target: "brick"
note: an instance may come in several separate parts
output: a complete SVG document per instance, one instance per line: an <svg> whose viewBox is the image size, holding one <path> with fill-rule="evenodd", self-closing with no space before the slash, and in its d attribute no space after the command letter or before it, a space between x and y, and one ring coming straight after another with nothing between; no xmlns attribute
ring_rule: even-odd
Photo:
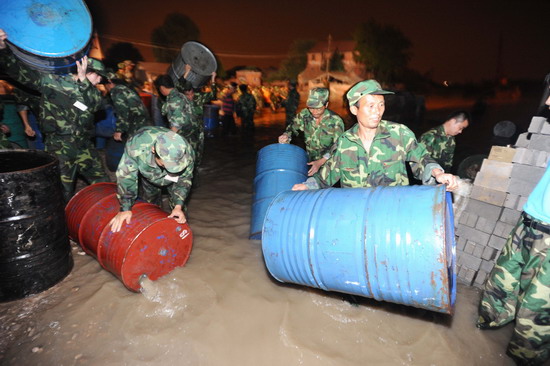
<svg viewBox="0 0 550 366"><path fill-rule="evenodd" d="M482 259L467 253L463 253L462 256L462 266L463 266L469 269L476 271L478 270L481 264Z"/></svg>
<svg viewBox="0 0 550 366"><path fill-rule="evenodd" d="M543 126L546 122L546 118L545 118L541 116L533 116L530 124L528 130L528 132L533 133L540 133L543 127Z"/></svg>
<svg viewBox="0 0 550 366"><path fill-rule="evenodd" d="M519 135L515 145L515 147L520 147L527 148L529 145L530 140L529 139L531 134L527 132Z"/></svg>
<svg viewBox="0 0 550 366"><path fill-rule="evenodd" d="M480 186L473 186L470 194L470 198L476 199L480 201L492 204L498 206L503 206L507 194L508 193Z"/></svg>
<svg viewBox="0 0 550 366"><path fill-rule="evenodd" d="M457 235L462 236L466 239L474 242L481 245L487 245L488 241L489 241L490 235L473 228L464 225L458 224L458 231Z"/></svg>
<svg viewBox="0 0 550 366"><path fill-rule="evenodd" d="M475 243L471 241L468 240L466 243L464 250L464 253L471 254L473 253L475 247Z"/></svg>
<svg viewBox="0 0 550 366"><path fill-rule="evenodd" d="M495 249L488 246L486 246L482 254L481 258L487 261L491 261L496 258L496 253L497 251Z"/></svg>
<svg viewBox="0 0 550 366"><path fill-rule="evenodd" d="M478 258L481 258L482 254L484 250L485 246L479 245L475 245L472 255Z"/></svg>
<svg viewBox="0 0 550 366"><path fill-rule="evenodd" d="M550 153L545 151L539 151L537 156L536 157L533 162L533 165L538 166L536 167L546 168L550 159Z"/></svg>
<svg viewBox="0 0 550 366"><path fill-rule="evenodd" d="M491 235L488 245L489 246L498 250L502 250L506 242L506 239L495 235Z"/></svg>
<svg viewBox="0 0 550 366"><path fill-rule="evenodd" d="M480 186L504 192L507 192L509 182L509 178L512 172L513 164L485 159L483 162L480 172L476 176L474 183L474 186Z"/></svg>
<svg viewBox="0 0 550 366"><path fill-rule="evenodd" d="M469 269L468 268L465 276L464 279L471 284L473 281L476 274L476 270Z"/></svg>
<svg viewBox="0 0 550 366"><path fill-rule="evenodd" d="M484 218L497 221L502 211L502 207L494 205L474 199L470 199L465 210L471 213L474 213L480 217L484 217Z"/></svg>
<svg viewBox="0 0 550 366"><path fill-rule="evenodd" d="M473 213L469 213L468 218L466 222L466 225L473 228L475 227L478 219L478 215L477 215Z"/></svg>
<svg viewBox="0 0 550 366"><path fill-rule="evenodd" d="M463 251L467 241L468 240L464 237L459 237L456 241L456 249L460 251Z"/></svg>
<svg viewBox="0 0 550 366"><path fill-rule="evenodd" d="M504 208L500 217L500 221L513 225L515 225L518 221L521 214L521 212L519 211L507 208Z"/></svg>
<svg viewBox="0 0 550 366"><path fill-rule="evenodd" d="M515 154L512 160L513 163L527 164L531 164L532 156L532 151L522 147L519 147L515 149Z"/></svg>
<svg viewBox="0 0 550 366"><path fill-rule="evenodd" d="M550 123L545 123L542 127L541 131L539 132L542 134L546 135L550 135Z"/></svg>
<svg viewBox="0 0 550 366"><path fill-rule="evenodd" d="M515 178L509 178L508 192L511 193L521 196L528 196L531 192L536 184L532 182L528 182L524 180Z"/></svg>
<svg viewBox="0 0 550 366"><path fill-rule="evenodd" d="M514 227L514 225L500 221L498 221L493 232L493 234L503 238L507 238L509 234L510 234Z"/></svg>
<svg viewBox="0 0 550 366"><path fill-rule="evenodd" d="M490 234L492 233L496 224L497 220L488 219L483 217L480 217L477 222L475 228L483 232Z"/></svg>
<svg viewBox="0 0 550 366"><path fill-rule="evenodd" d="M516 208L518 211L522 211L525 204L527 202L528 196L522 196L520 197L519 198L518 203Z"/></svg>
<svg viewBox="0 0 550 366"><path fill-rule="evenodd" d="M532 150L538 150L543 151L550 152L550 135L537 134L533 134L529 142L528 148Z"/></svg>
<svg viewBox="0 0 550 366"><path fill-rule="evenodd" d="M482 260L480 267L480 270L482 270L488 273L490 273L492 270L495 264L495 262L491 260L491 261L486 260Z"/></svg>
<svg viewBox="0 0 550 366"><path fill-rule="evenodd" d="M511 193L507 193L506 198L503 204L504 207L512 209L516 209L518 200L520 196L516 194Z"/></svg>
<svg viewBox="0 0 550 366"><path fill-rule="evenodd" d="M512 179L518 179L526 182L537 183L542 177L545 171L543 168L529 165L517 164L513 164L513 166L510 177Z"/></svg>
<svg viewBox="0 0 550 366"><path fill-rule="evenodd" d="M488 273L482 270L481 270L477 272L475 278L474 277L474 282L476 285L483 286L486 281L488 277Z"/></svg>
<svg viewBox="0 0 550 366"><path fill-rule="evenodd" d="M490 160L494 160L508 163L512 162L516 153L516 149L509 147L497 146L493 146L491 149L488 159Z"/></svg>

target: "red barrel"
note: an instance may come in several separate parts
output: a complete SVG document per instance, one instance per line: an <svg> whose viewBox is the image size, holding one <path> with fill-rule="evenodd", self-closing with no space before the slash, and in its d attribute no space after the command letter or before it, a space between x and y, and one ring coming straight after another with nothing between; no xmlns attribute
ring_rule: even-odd
<svg viewBox="0 0 550 366"><path fill-rule="evenodd" d="M68 203L65 210L67 223L70 237L79 243L83 250L96 258L103 268L117 276L127 288L133 291L139 291L141 278L146 277L155 280L170 272L176 267L183 266L188 260L192 247L192 232L187 224L179 224L156 205L140 202L136 203L132 209L133 214L130 224L124 224L120 232L114 233L110 230L109 221L119 212L120 208L116 195L116 183L99 183L87 187L78 192Z"/></svg>

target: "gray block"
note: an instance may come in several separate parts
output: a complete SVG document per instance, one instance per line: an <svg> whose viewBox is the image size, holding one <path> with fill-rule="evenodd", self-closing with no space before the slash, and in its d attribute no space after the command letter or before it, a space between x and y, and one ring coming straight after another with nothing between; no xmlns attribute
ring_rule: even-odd
<svg viewBox="0 0 550 366"><path fill-rule="evenodd" d="M550 135L546 134L533 134L529 142L528 148L532 150L538 150L543 151L550 152Z"/></svg>
<svg viewBox="0 0 550 366"><path fill-rule="evenodd" d="M529 146L529 142L530 142L528 138L531 134L527 132L519 135L515 145L516 148L521 147L526 148Z"/></svg>
<svg viewBox="0 0 550 366"><path fill-rule="evenodd" d="M465 280L471 284L473 281L476 274L477 270L467 269L466 274L464 278Z"/></svg>
<svg viewBox="0 0 550 366"><path fill-rule="evenodd" d="M497 221L495 220L489 219L482 217L480 217L477 222L475 228L483 232L490 234L493 232L495 226Z"/></svg>
<svg viewBox="0 0 550 366"><path fill-rule="evenodd" d="M546 168L548 164L550 156L550 153L545 151L539 151L536 157L533 162L533 165L538 166L536 167Z"/></svg>
<svg viewBox="0 0 550 366"><path fill-rule="evenodd" d="M482 259L486 261L492 261L494 260L496 256L497 250L491 247L487 246L486 246L481 256Z"/></svg>
<svg viewBox="0 0 550 366"><path fill-rule="evenodd" d="M500 251L504 246L506 242L506 239L492 234L489 240L488 245L489 246L496 249Z"/></svg>
<svg viewBox="0 0 550 366"><path fill-rule="evenodd" d="M490 273L492 270L496 262L492 261L483 260L480 266L480 270L482 270L488 273Z"/></svg>
<svg viewBox="0 0 550 366"><path fill-rule="evenodd" d="M503 204L503 206L511 209L516 209L518 200L520 196L512 193L507 193L506 198Z"/></svg>
<svg viewBox="0 0 550 366"><path fill-rule="evenodd" d="M473 228L474 226L475 228L478 219L478 215L477 215L473 213L469 213L468 218L466 222L466 225Z"/></svg>
<svg viewBox="0 0 550 366"><path fill-rule="evenodd" d="M472 254L474 250L475 246L475 243L471 241L468 240L466 243L464 250L464 253Z"/></svg>
<svg viewBox="0 0 550 366"><path fill-rule="evenodd" d="M481 186L499 191L506 192L508 188L509 179L513 167L513 163L484 159L480 172L476 176L474 183L474 186Z"/></svg>
<svg viewBox="0 0 550 366"><path fill-rule="evenodd" d="M533 160L533 151L526 148L515 148L516 152L513 159L512 160L513 163L517 163L522 164L531 165Z"/></svg>
<svg viewBox="0 0 550 366"><path fill-rule="evenodd" d="M502 207L494 205L474 199L470 199L465 210L471 213L474 213L480 217L484 217L484 218L497 221L502 211Z"/></svg>
<svg viewBox="0 0 550 366"><path fill-rule="evenodd" d="M545 118L541 116L533 116L530 124L528 130L528 132L533 133L540 133L543 127L543 126L546 122L546 118Z"/></svg>
<svg viewBox="0 0 550 366"><path fill-rule="evenodd" d="M460 216L458 223L460 224L467 225L467 221L468 219L469 213L465 211L463 211ZM515 206L514 204L514 209L517 204L517 201Z"/></svg>
<svg viewBox="0 0 550 366"><path fill-rule="evenodd" d="M510 178L508 188L508 192L514 194L521 196L528 196L531 192L536 184L537 183L531 182L529 182L521 179L515 178Z"/></svg>
<svg viewBox="0 0 550 366"><path fill-rule="evenodd" d="M463 253L461 257L462 257L462 266L472 270L477 271L480 267L482 259L467 253Z"/></svg>
<svg viewBox="0 0 550 366"><path fill-rule="evenodd" d="M472 255L478 258L481 258L484 250L485 246L479 245L475 245Z"/></svg>
<svg viewBox="0 0 550 366"><path fill-rule="evenodd" d="M483 286L485 283L488 277L488 273L482 270L479 270L476 274L474 280L474 284L479 286Z"/></svg>
<svg viewBox="0 0 550 366"><path fill-rule="evenodd" d="M457 231L457 235L465 238L466 239L481 245L487 245L488 241L489 241L490 235L474 228L460 224L459 223Z"/></svg>
<svg viewBox="0 0 550 366"><path fill-rule="evenodd" d="M500 191L480 186L473 186L470 194L470 198L471 198L494 205L499 206L503 205L506 198L507 193Z"/></svg>
<svg viewBox="0 0 550 366"><path fill-rule="evenodd" d="M464 237L458 237L458 239L456 241L456 247L457 251L463 251L467 241L468 240Z"/></svg>
<svg viewBox="0 0 550 366"><path fill-rule="evenodd" d="M513 164L512 171L510 177L512 179L517 179L528 182L537 183L543 175L545 171L543 168L529 165L517 164Z"/></svg>
<svg viewBox="0 0 550 366"><path fill-rule="evenodd" d="M493 234L503 238L507 238L513 229L514 225L500 221L498 221L493 232Z"/></svg>
<svg viewBox="0 0 550 366"><path fill-rule="evenodd" d="M522 211L525 204L527 202L528 196L522 196L520 197L519 198L518 203L516 208L518 211Z"/></svg>
<svg viewBox="0 0 550 366"><path fill-rule="evenodd" d="M521 214L521 212L519 211L507 208L504 208L500 217L500 221L513 225L515 225L518 221Z"/></svg>
<svg viewBox="0 0 550 366"><path fill-rule="evenodd" d="M550 135L550 122L547 121L542 127L540 133L546 135Z"/></svg>

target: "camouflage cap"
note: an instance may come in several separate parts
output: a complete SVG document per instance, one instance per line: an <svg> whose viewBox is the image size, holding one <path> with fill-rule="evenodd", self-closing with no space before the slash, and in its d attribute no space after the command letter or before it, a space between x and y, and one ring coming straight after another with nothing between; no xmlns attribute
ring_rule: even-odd
<svg viewBox="0 0 550 366"><path fill-rule="evenodd" d="M181 136L175 132L171 131L167 131L159 135L156 140L154 145L155 151L163 163L166 170L170 173L177 173L182 171L186 168L185 161L186 163L185 154L185 148L186 144Z"/></svg>
<svg viewBox="0 0 550 366"><path fill-rule="evenodd" d="M310 90L306 105L309 108L319 108L324 107L327 103L329 99L329 90L326 88L315 88Z"/></svg>
<svg viewBox="0 0 550 366"><path fill-rule="evenodd" d="M395 94L390 91L383 90L380 85L376 80L371 80L362 81L356 84L350 89L346 95L350 106L354 105L365 95L372 95Z"/></svg>
<svg viewBox="0 0 550 366"><path fill-rule="evenodd" d="M106 78L106 72L104 64L100 61L94 58L88 57L87 73L88 72L94 72L103 77Z"/></svg>

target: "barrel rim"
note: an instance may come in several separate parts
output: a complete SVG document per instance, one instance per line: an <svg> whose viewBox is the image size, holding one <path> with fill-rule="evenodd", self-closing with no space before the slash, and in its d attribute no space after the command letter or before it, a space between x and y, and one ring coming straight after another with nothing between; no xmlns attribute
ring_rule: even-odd
<svg viewBox="0 0 550 366"><path fill-rule="evenodd" d="M22 174L22 172L32 172L39 169L42 169L51 165L58 165L59 160L55 155L46 151L33 149L0 149L0 154L7 153L35 153L46 156L53 159L53 160L43 165L27 169L8 172L4 172L0 171L0 175L5 174Z"/></svg>

